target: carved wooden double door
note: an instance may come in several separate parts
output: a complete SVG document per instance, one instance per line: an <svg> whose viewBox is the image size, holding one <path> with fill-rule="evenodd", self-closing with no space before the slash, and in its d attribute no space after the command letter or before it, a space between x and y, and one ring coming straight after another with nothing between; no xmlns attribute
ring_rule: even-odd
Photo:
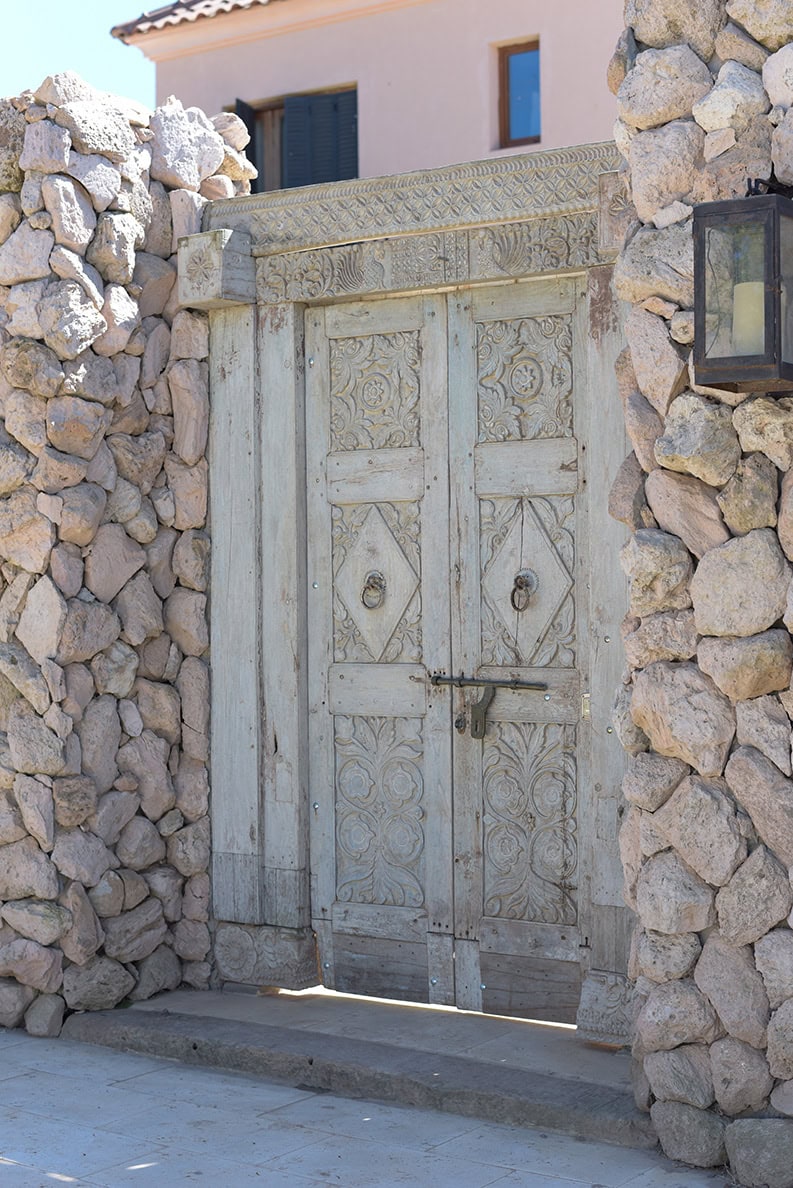
<svg viewBox="0 0 793 1188"><path fill-rule="evenodd" d="M578 579L585 528L584 448L576 432L586 396L580 278L561 278L316 308L306 314L307 480L312 913L324 983L338 990L574 1022L581 978L578 897L579 796L586 785L587 726L580 713L586 676L586 583ZM491 686L432 684L432 675L492 681ZM545 688L504 687L508 681Z"/></svg>

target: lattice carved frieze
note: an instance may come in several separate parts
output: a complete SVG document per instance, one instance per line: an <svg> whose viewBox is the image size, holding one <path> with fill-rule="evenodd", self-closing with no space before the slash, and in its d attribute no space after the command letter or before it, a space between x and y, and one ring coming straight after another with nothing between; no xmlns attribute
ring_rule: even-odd
<svg viewBox="0 0 793 1188"><path fill-rule="evenodd" d="M512 320L496 320L477 324L478 402L479 440L495 442L571 436L573 431L573 344L571 315L549 314L545 316Z"/></svg>
<svg viewBox="0 0 793 1188"><path fill-rule="evenodd" d="M243 228L253 236L254 254L261 255L419 232L427 232L597 211L599 175L619 169L620 158L612 142L450 166L391 178L364 179L218 201L209 207L208 228Z"/></svg>
<svg viewBox="0 0 793 1188"><path fill-rule="evenodd" d="M332 510L332 539L334 580L333 623L334 658L338 662L420 662L422 655L421 598L419 586L421 571L420 548L420 506L416 501L396 504L334 506ZM371 608L364 605L360 597L367 573L373 570L383 573L386 585L382 606Z"/></svg>
<svg viewBox="0 0 793 1188"><path fill-rule="evenodd" d="M485 916L540 923L573 925L577 917L577 853L575 731L573 726L548 723L495 722L490 725L483 746Z"/></svg>
<svg viewBox="0 0 793 1188"><path fill-rule="evenodd" d="M330 414L331 448L338 451L404 448L420 445L420 418L419 414L421 357L418 331L399 331L391 333L332 339L330 343Z"/></svg>
<svg viewBox="0 0 793 1188"><path fill-rule="evenodd" d="M566 268L588 268L602 262L598 249L598 220L594 211L574 215L536 219L492 228L419 234L348 245L265 256L257 261L257 295L261 304L289 301L308 302L326 298L431 289L444 285L534 275Z"/></svg>
<svg viewBox="0 0 793 1188"><path fill-rule="evenodd" d="M480 505L481 625L482 663L488 665L574 667L576 660L576 612L573 579L575 559L575 501L571 495L524 498L482 500ZM523 568L531 568L538 577L538 588L527 608L519 612L513 608L510 598L515 576Z"/></svg>
<svg viewBox="0 0 793 1188"><path fill-rule="evenodd" d="M424 857L425 851L422 723L421 719L388 717L335 717L337 900L343 902L409 907L418 907L424 904Z"/></svg>

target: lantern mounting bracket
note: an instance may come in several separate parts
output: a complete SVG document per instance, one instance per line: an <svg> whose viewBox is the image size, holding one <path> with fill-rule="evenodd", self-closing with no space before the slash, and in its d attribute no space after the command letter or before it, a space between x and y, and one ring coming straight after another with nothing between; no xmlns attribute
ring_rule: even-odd
<svg viewBox="0 0 793 1188"><path fill-rule="evenodd" d="M746 197L756 197L768 194L778 194L784 197L793 199L793 186L786 185L778 181L774 176L772 171L772 176L768 179L754 178L747 178L747 186Z"/></svg>

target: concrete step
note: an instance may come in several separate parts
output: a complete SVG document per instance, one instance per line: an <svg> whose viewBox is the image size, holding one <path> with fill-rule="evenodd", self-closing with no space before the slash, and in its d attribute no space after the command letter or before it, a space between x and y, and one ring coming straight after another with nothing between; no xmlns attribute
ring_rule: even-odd
<svg viewBox="0 0 793 1188"><path fill-rule="evenodd" d="M295 1012L295 1026L284 1024L290 1012L278 1012L279 1022L269 1023L250 1016L254 1008L266 1019L269 1011L247 996L222 995L224 1011L200 1014L202 995L189 996L189 1011L162 1009L173 1000L176 1008L183 991L136 1009L72 1014L66 1022L63 1035L79 1041L278 1080L302 1088L449 1112L506 1124L552 1130L583 1139L595 1139L628 1147L652 1148L657 1142L648 1116L637 1111L630 1091L623 1081L624 1064L613 1064L616 1084L599 1074L589 1079L531 1067L519 1067L505 1059L486 1059L480 1053L434 1050L419 1036L420 1046L411 1045L402 1025L397 1042L389 1042L388 1020L395 1018L404 1025L405 1014L375 1013L365 1031L376 1031L378 1020L384 1021L379 1040L341 1033L336 1017L331 1028L326 1014L317 1013L317 1025L312 1027L310 1014ZM559 1048L560 1066L570 1065L570 1049ZM508 1040L526 1035L531 1043L532 1031L509 1031ZM438 1035L442 1045L444 1027L453 1026L441 1017L438 1021ZM614 1054L602 1053L607 1062Z"/></svg>

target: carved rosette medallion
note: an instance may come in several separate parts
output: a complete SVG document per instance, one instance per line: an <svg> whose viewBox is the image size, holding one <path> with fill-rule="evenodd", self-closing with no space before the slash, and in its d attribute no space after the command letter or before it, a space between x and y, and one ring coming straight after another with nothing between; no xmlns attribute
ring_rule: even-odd
<svg viewBox="0 0 793 1188"><path fill-rule="evenodd" d="M423 783L422 768L423 750L421 718L341 717L335 718L337 895L337 901L416 908L424 904L424 872Z"/></svg>
<svg viewBox="0 0 793 1188"><path fill-rule="evenodd" d="M339 451L409 447L419 445L420 348L418 331L403 331L392 333L330 340L331 401L331 448Z"/></svg>
<svg viewBox="0 0 793 1188"><path fill-rule="evenodd" d="M573 433L572 378L572 326L570 315L548 315L544 317L482 323L477 326L479 441L502 441L568 437Z"/></svg>
<svg viewBox="0 0 793 1188"><path fill-rule="evenodd" d="M575 728L567 724L494 722L484 741L483 755L485 914L491 917L543 923L573 925L576 921L577 870Z"/></svg>

